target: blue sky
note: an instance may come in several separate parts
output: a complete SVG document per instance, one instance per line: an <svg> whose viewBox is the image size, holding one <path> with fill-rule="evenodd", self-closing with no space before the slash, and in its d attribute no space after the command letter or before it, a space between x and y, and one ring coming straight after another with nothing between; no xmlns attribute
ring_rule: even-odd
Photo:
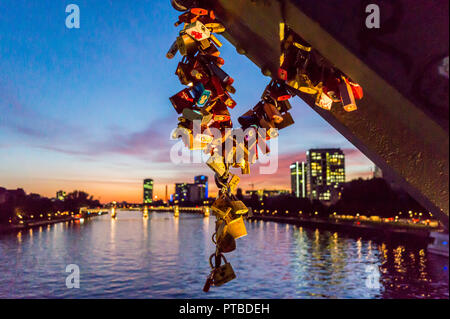
<svg viewBox="0 0 450 319"><path fill-rule="evenodd" d="M174 142L169 139L170 132L177 124L177 115L167 99L182 88L174 74L180 55L172 60L165 59L165 54L177 35L178 29L172 26L180 13L171 8L169 0L144 1L72 0L0 0L0 186L11 188L22 187L27 191L52 196L59 189L84 189L103 201L118 200L141 201L142 178L154 177L158 196L162 196L165 185L172 191L174 182L193 180L194 174L212 175L206 166L201 164L174 165L170 161L168 152ZM373 164L298 98L294 98L292 114L296 123L279 134L280 164L277 174L260 176L255 171L241 182L241 187L248 188L250 183L255 183L255 188L289 188L288 164L294 160L304 158L305 150L315 147L342 147L347 155L347 179L368 176ZM225 60L224 68L235 80L236 93L234 97L238 104L231 112L236 126L239 116L257 103L262 91L269 81L251 61L236 52L234 47L219 36L224 44L220 54ZM65 7L71 3L79 5L81 16L81 29L67 29Z"/></svg>

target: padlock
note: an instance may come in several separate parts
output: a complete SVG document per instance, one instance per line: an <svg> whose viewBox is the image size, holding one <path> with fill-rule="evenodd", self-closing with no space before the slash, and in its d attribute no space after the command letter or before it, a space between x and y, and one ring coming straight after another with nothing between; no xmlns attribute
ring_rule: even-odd
<svg viewBox="0 0 450 319"><path fill-rule="evenodd" d="M357 83L356 83L349 79L347 79L347 81L351 88L355 99L359 99L358 100L363 98L363 88Z"/></svg>
<svg viewBox="0 0 450 319"><path fill-rule="evenodd" d="M211 285L213 285L213 281L212 272L207 278L207 279L203 288L204 293L205 292L208 292L210 289Z"/></svg>
<svg viewBox="0 0 450 319"><path fill-rule="evenodd" d="M275 127L279 130L280 130L289 126L295 123L290 113L288 112L287 112L282 115L283 119L284 120L279 123L276 123Z"/></svg>
<svg viewBox="0 0 450 319"><path fill-rule="evenodd" d="M217 76L221 83L222 83L225 85L230 84L230 76L221 68L213 62L205 61L206 66L210 72L212 76Z"/></svg>
<svg viewBox="0 0 450 319"><path fill-rule="evenodd" d="M281 80L286 81L288 76L288 74L286 70L280 67L278 70L278 78Z"/></svg>
<svg viewBox="0 0 450 319"><path fill-rule="evenodd" d="M189 91L190 90L186 88L169 98L173 106L178 114L182 113L184 109L191 109L194 105L194 100Z"/></svg>
<svg viewBox="0 0 450 319"><path fill-rule="evenodd" d="M202 83L201 82L197 82L193 87L192 89L196 103L199 107L201 107L205 105L209 99L211 95L211 91L206 89Z"/></svg>
<svg viewBox="0 0 450 319"><path fill-rule="evenodd" d="M259 125L262 129L263 128L268 131L269 130L273 128L275 128L275 123L274 125L273 121L269 121L263 118L259 118Z"/></svg>
<svg viewBox="0 0 450 319"><path fill-rule="evenodd" d="M216 230L217 228L215 235L216 244L219 249L220 252L226 253L234 251L236 248L236 242L234 237L233 234L228 232L228 226L224 219L219 219L216 223Z"/></svg>
<svg viewBox="0 0 450 319"><path fill-rule="evenodd" d="M201 51L204 56L211 56L218 57L220 56L220 52L217 48L213 43L210 43L210 46L205 50L201 50Z"/></svg>
<svg viewBox="0 0 450 319"><path fill-rule="evenodd" d="M192 8L188 11L192 14L196 16L204 16L209 14L208 10L201 8Z"/></svg>
<svg viewBox="0 0 450 319"><path fill-rule="evenodd" d="M201 125L203 126L208 124L212 119L213 118L213 114L207 112L202 109L198 109L187 108L183 109L183 117L191 121L201 121Z"/></svg>
<svg viewBox="0 0 450 319"><path fill-rule="evenodd" d="M273 104L265 102L263 108L265 113L268 119L272 121L276 124L278 124L282 122L283 121L283 117L282 116L278 110Z"/></svg>
<svg viewBox="0 0 450 319"><path fill-rule="evenodd" d="M217 175L221 177L222 176L226 173L226 168L223 157L217 154L214 154L208 159L206 163Z"/></svg>
<svg viewBox="0 0 450 319"><path fill-rule="evenodd" d="M235 94L236 90L232 85L226 85L225 89L230 93L233 94Z"/></svg>
<svg viewBox="0 0 450 319"><path fill-rule="evenodd" d="M177 41L175 40L169 49L166 55L167 58L170 59L174 58L174 57L178 51L178 48Z"/></svg>
<svg viewBox="0 0 450 319"><path fill-rule="evenodd" d="M216 93L216 96L219 97L223 96L224 94L225 93L221 83L217 76L213 75L211 78L211 82L213 86Z"/></svg>
<svg viewBox="0 0 450 319"><path fill-rule="evenodd" d="M277 109L282 113L284 113L291 109L292 107L288 99L283 101L278 101L276 105Z"/></svg>
<svg viewBox="0 0 450 319"><path fill-rule="evenodd" d="M214 273L213 277L213 281L215 286L221 286L226 283L236 278L236 276L232 267L230 263L225 263L225 264L219 267Z"/></svg>
<svg viewBox="0 0 450 319"><path fill-rule="evenodd" d="M333 101L322 89L317 95L316 99L315 104L316 105L326 110L330 110L332 106L333 102Z"/></svg>
<svg viewBox="0 0 450 319"><path fill-rule="evenodd" d="M215 105L217 105L213 110L213 120L216 122L220 122L218 123L230 121L231 117L229 112L226 106L222 103L218 103Z"/></svg>
<svg viewBox="0 0 450 319"><path fill-rule="evenodd" d="M272 80L266 88L262 96L262 100L265 96L269 96L273 99L277 101L283 101L287 100L291 98L291 94L286 90L285 84L278 81L274 81Z"/></svg>
<svg viewBox="0 0 450 319"><path fill-rule="evenodd" d="M220 57L211 55L204 55L203 57L202 55L203 61L208 61L210 63L215 63L217 66L222 67L225 63L224 59Z"/></svg>
<svg viewBox="0 0 450 319"><path fill-rule="evenodd" d="M203 50L207 50L211 44L210 40L208 39L203 39L205 40L201 40L199 46L200 44L200 49Z"/></svg>
<svg viewBox="0 0 450 319"><path fill-rule="evenodd" d="M237 239L242 237L247 236L247 233L244 221L242 216L239 217L234 219L229 222L226 226L226 232L231 235L233 239ZM245 207L246 208L245 213L249 210Z"/></svg>
<svg viewBox="0 0 450 319"><path fill-rule="evenodd" d="M214 202L211 207L212 211L215 213L218 218L224 218L228 215L231 210L229 197L225 193L221 193L221 194ZM221 182L217 185L222 187L222 182Z"/></svg>
<svg viewBox="0 0 450 319"><path fill-rule="evenodd" d="M220 98L223 103L229 108L233 109L236 105L237 103L229 96L228 92L225 92Z"/></svg>
<svg viewBox="0 0 450 319"><path fill-rule="evenodd" d="M341 82L339 85L339 91L341 99L341 102L345 111L350 112L355 111L357 108L353 94L352 90L345 77L341 76Z"/></svg>
<svg viewBox="0 0 450 319"><path fill-rule="evenodd" d="M177 39L176 44L177 42L178 49L181 55L185 56L190 55L196 52L198 49L196 41L187 34L181 34Z"/></svg>
<svg viewBox="0 0 450 319"><path fill-rule="evenodd" d="M217 47L222 47L222 43L216 38L214 34L210 34L210 38Z"/></svg>
<svg viewBox="0 0 450 319"><path fill-rule="evenodd" d="M224 264L219 266L220 265L215 265L217 266L213 268L212 265L212 257L214 257L214 255L213 254L210 258L210 263L211 267L214 269L212 273L213 282L214 286L218 287L236 278L235 272L234 271L230 263L228 263L225 257L221 254L221 258L224 260Z"/></svg>
<svg viewBox="0 0 450 319"><path fill-rule="evenodd" d="M192 78L190 74L190 72L192 69L192 64L188 62L187 61L186 57L183 57L182 61L178 63L178 65L175 73L178 77L182 85L188 85L192 82Z"/></svg>
<svg viewBox="0 0 450 319"><path fill-rule="evenodd" d="M250 159L248 160L250 161L244 161L240 167L241 169L241 174L245 175L249 175L250 173L250 162L253 163L255 162ZM256 152L255 155L256 157Z"/></svg>
<svg viewBox="0 0 450 319"><path fill-rule="evenodd" d="M300 74L299 77L298 85L298 90L304 93L312 95L317 94L318 91L316 87L314 87L314 86L309 78L306 74Z"/></svg>
<svg viewBox="0 0 450 319"><path fill-rule="evenodd" d="M240 181L240 178L236 175L232 174L232 176L228 184L229 188L230 188L230 192L234 192L238 185Z"/></svg>
<svg viewBox="0 0 450 319"><path fill-rule="evenodd" d="M245 113L241 116L238 119L239 124L243 127L241 128L245 130L251 126L258 126L258 118L254 112L253 110L249 110L249 111Z"/></svg>
<svg viewBox="0 0 450 319"><path fill-rule="evenodd" d="M211 33L208 28L206 28L204 24L197 20L197 21L186 26L186 28L182 31L186 34L190 36L194 40L199 42L206 39L210 39Z"/></svg>
<svg viewBox="0 0 450 319"><path fill-rule="evenodd" d="M238 200L232 200L230 204L232 208L232 213L236 215L240 215L245 214L248 210L248 209L244 203L242 201Z"/></svg>
<svg viewBox="0 0 450 319"><path fill-rule="evenodd" d="M225 31L225 27L221 24L220 23L216 23L212 22L214 23L206 23L205 26L213 33L221 33Z"/></svg>

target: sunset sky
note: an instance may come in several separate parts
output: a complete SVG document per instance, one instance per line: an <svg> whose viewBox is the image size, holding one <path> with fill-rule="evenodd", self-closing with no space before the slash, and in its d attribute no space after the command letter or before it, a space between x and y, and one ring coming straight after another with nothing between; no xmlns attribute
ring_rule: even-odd
<svg viewBox="0 0 450 319"><path fill-rule="evenodd" d="M147 177L155 179L156 195L164 196L165 185L169 185L169 193L173 192L175 182L193 182L194 175L205 174L212 178L212 172L203 164L174 165L169 158L169 150L176 142L169 139L171 131L176 125L178 116L167 98L183 88L174 74L180 55L171 60L166 59L165 54L180 30L173 26L179 13L171 8L169 0L149 1L92 1L17 0L0 2L0 187L17 188L51 197L61 188L67 192L80 188L104 202L115 201L142 202L142 180ZM251 176L243 178L240 185L243 189L258 188L290 188L289 164L296 160L304 160L306 149L321 147L341 147L346 153L347 180L370 175L373 164L350 143L297 97L292 102L292 115L296 123L280 132L279 143L279 167L276 174L260 175L256 165ZM224 39L219 36L224 43L221 56L225 59L224 69L234 78L237 91L234 97L238 104L232 111L235 126L239 116L257 103L262 91L269 81L251 61L241 55ZM81 13L81 29L67 29L65 25L65 8L70 2L79 5Z"/></svg>

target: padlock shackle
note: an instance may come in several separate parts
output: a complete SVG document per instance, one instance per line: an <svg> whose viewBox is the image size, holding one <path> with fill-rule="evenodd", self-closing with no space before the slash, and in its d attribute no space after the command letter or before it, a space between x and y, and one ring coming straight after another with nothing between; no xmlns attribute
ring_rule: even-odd
<svg viewBox="0 0 450 319"><path fill-rule="evenodd" d="M219 267L221 263L222 258L223 260L226 265L227 261L227 260L225 256L221 253L214 253L210 256L209 261L210 265L212 269L215 269ZM215 268L213 265L212 260L214 256L216 259ZM218 266L217 264L218 262Z"/></svg>

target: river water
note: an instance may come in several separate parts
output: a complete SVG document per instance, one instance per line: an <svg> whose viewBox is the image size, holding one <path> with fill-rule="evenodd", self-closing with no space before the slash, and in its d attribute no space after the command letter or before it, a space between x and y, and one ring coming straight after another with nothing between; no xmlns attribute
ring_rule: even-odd
<svg viewBox="0 0 450 319"><path fill-rule="evenodd" d="M449 298L448 259L428 254L424 247L413 245L380 243L365 239L351 238L335 233L270 222L255 221L247 223L248 236L237 239L237 250L226 255L238 278L221 287L212 287L207 295L201 290L209 271L208 257L215 250L211 240L215 218L182 213L178 219L169 213L151 213L148 219L143 219L141 212L124 212L120 211L116 220L106 215L75 223L61 223L0 236L0 298L250 298ZM80 288L66 288L66 265L76 264L80 271Z"/></svg>

